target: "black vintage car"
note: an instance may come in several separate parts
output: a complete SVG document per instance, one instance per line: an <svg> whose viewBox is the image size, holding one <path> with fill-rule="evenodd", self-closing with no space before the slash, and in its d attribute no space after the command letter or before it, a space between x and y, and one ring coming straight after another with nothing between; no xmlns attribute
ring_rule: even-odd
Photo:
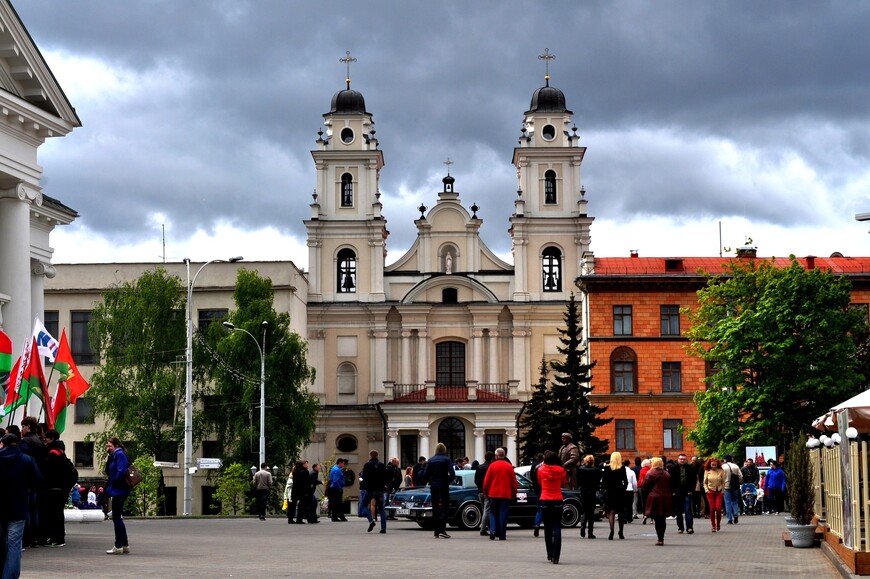
<svg viewBox="0 0 870 579"><path fill-rule="evenodd" d="M474 481L474 471L468 470L457 471L450 489L450 499L446 514L448 524L464 529L473 529L479 527L483 510ZM406 488L396 493L386 508L396 517L413 520L422 527L427 528L434 526L430 492L427 486ZM520 474L516 474L518 483L517 499L511 501L509 512L509 523L515 523L527 527L533 526L538 504L538 496L530 480ZM563 490L562 527L574 527L579 523L582 511L579 491Z"/></svg>

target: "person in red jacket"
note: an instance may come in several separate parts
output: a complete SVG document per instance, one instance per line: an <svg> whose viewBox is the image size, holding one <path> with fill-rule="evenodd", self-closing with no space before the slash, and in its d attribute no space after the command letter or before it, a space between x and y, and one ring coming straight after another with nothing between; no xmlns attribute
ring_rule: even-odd
<svg viewBox="0 0 870 579"><path fill-rule="evenodd" d="M505 452L502 447L495 450L495 460L487 470L483 485L484 495L491 500L490 515L490 540L494 540L497 533L500 542L506 540L506 530L510 501L516 497L518 486L516 475L512 466L505 458Z"/></svg>
<svg viewBox="0 0 870 579"><path fill-rule="evenodd" d="M544 453L543 465L538 468L537 475L541 490L539 498L539 503L542 507L546 546L548 558L554 565L559 563L561 547L561 523L563 495L561 489L564 485L567 477L566 470L562 467L558 454L549 450Z"/></svg>

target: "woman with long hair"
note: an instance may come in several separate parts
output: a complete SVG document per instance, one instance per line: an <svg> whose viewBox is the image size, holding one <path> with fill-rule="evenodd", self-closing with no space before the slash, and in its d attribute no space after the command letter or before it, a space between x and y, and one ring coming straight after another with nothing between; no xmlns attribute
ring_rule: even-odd
<svg viewBox="0 0 870 579"><path fill-rule="evenodd" d="M107 554L125 554L130 552L125 524L123 518L123 511L125 500L130 494L130 489L126 482L127 472L130 463L121 441L116 437L112 437L107 440L106 448L109 454L106 468L108 481L107 492L111 502L111 517L113 521L115 538L114 547L106 551Z"/></svg>
<svg viewBox="0 0 870 579"><path fill-rule="evenodd" d="M668 472L664 470L663 460L659 457L653 457L650 462L650 469L645 475L642 487L646 498L644 511L645 517L653 518L657 537L656 546L663 546L666 527L666 519L673 514L673 498L670 484L671 478Z"/></svg>
<svg viewBox="0 0 870 579"><path fill-rule="evenodd" d="M581 500L583 511L583 518L581 522L581 537L588 537L588 539L595 539L593 529L597 499L597 494L601 485L602 471L595 466L595 460L592 454L584 456L581 465L577 472L578 484L581 496Z"/></svg>
<svg viewBox="0 0 870 579"><path fill-rule="evenodd" d="M405 472L403 483L403 488L408 488L413 486L413 478L412 474L413 468L412 466L407 466Z"/></svg>
<svg viewBox="0 0 870 579"><path fill-rule="evenodd" d="M709 515L712 527L712 532L721 531L721 523L723 504L723 492L725 488L725 473L721 466L721 462L715 457L710 457L705 464L703 484L709 506Z"/></svg>
<svg viewBox="0 0 870 579"><path fill-rule="evenodd" d="M540 489L539 504L541 508L544 527L545 543L548 558L554 565L559 563L561 548L561 524L563 495L561 489L567 482L567 471L562 467L558 454L549 450L544 453L543 464L537 468L537 478Z"/></svg>
<svg viewBox="0 0 870 579"><path fill-rule="evenodd" d="M613 540L614 532L614 526L618 513L619 523L618 537L624 539L623 529L625 522L624 518L625 514L624 499L628 483L627 476L622 464L621 452L613 452L610 457L609 465L605 466L602 478L602 485L606 494L604 502L604 510L609 522L610 529L609 540Z"/></svg>

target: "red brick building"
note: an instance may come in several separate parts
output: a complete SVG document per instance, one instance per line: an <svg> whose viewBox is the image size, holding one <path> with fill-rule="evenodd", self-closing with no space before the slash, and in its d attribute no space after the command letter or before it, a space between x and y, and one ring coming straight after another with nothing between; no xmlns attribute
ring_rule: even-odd
<svg viewBox="0 0 870 579"><path fill-rule="evenodd" d="M683 335L688 328L688 318L680 309L697 306L696 291L706 284L706 279L699 271L718 273L735 257L679 258L642 258L634 254L627 258L594 258L594 271L577 278L577 284L586 295L584 324L588 331L589 359L597 362L592 378L594 404L608 406L606 414L614 420L597 431L598 437L610 439L610 449L622 452L625 458L652 455L675 456L682 451L691 457L697 449L685 436L694 426L698 416L693 399L694 394L704 389L707 370L704 361L687 353L688 340ZM818 258L810 256L798 260L807 268L817 267L850 277L853 285L853 304L870 304L870 257L851 258L845 257ZM786 266L791 262L786 258L776 259L776 264Z"/></svg>

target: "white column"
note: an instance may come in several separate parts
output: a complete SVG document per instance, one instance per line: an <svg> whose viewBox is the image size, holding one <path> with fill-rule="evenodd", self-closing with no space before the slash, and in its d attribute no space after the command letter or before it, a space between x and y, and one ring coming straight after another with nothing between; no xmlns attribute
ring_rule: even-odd
<svg viewBox="0 0 870 579"><path fill-rule="evenodd" d="M484 354L483 349L482 330L474 328L472 331L471 355L472 359L472 366L471 379L480 382L484 382L485 381L483 373L483 358Z"/></svg>
<svg viewBox="0 0 870 579"><path fill-rule="evenodd" d="M411 350L411 332L404 329L401 333L401 352L400 369L401 383L406 384L412 383Z"/></svg>
<svg viewBox="0 0 870 579"><path fill-rule="evenodd" d="M23 350L24 340L31 335L32 327L31 285L32 278L30 264L30 204L38 192L20 183L12 189L0 191L0 294L10 295L11 301L3 308L3 329L13 341L13 356L17 357Z"/></svg>
<svg viewBox="0 0 870 579"><path fill-rule="evenodd" d="M507 428L506 431L506 439L507 455L512 464L518 465L517 460L516 442L517 428Z"/></svg>
<svg viewBox="0 0 870 579"><path fill-rule="evenodd" d="M370 396L373 394L382 395L384 392L384 383L387 379L388 366L387 361L387 338L388 334L386 329L378 329L371 332L371 337L373 344L371 366L371 375Z"/></svg>
<svg viewBox="0 0 870 579"><path fill-rule="evenodd" d="M399 457L398 438L398 430L396 429L388 428L387 431L388 442L387 449L387 456L384 457L384 463L388 462L394 457Z"/></svg>
<svg viewBox="0 0 870 579"><path fill-rule="evenodd" d="M473 460L476 460L482 463L484 462L485 448L485 430L480 428L476 428L473 430L474 438L474 453Z"/></svg>
<svg viewBox="0 0 870 579"><path fill-rule="evenodd" d="M431 432L430 429L419 429L418 433L419 435L419 450L420 456L429 457L431 456L430 449L430 436Z"/></svg>
<svg viewBox="0 0 870 579"><path fill-rule="evenodd" d="M417 377L418 383L423 383L430 378L428 362L429 358L429 333L425 330L418 330L417 351Z"/></svg>
<svg viewBox="0 0 870 579"><path fill-rule="evenodd" d="M512 361L510 379L519 380L519 390L523 392L530 393L531 389L531 384L538 376L530 377L530 366L534 368L539 361L529 361L531 329L527 328L515 328L512 333L511 360Z"/></svg>
<svg viewBox="0 0 870 579"><path fill-rule="evenodd" d="M487 382L492 383L498 382L499 374L498 337L498 330L490 330L488 338L488 375Z"/></svg>

